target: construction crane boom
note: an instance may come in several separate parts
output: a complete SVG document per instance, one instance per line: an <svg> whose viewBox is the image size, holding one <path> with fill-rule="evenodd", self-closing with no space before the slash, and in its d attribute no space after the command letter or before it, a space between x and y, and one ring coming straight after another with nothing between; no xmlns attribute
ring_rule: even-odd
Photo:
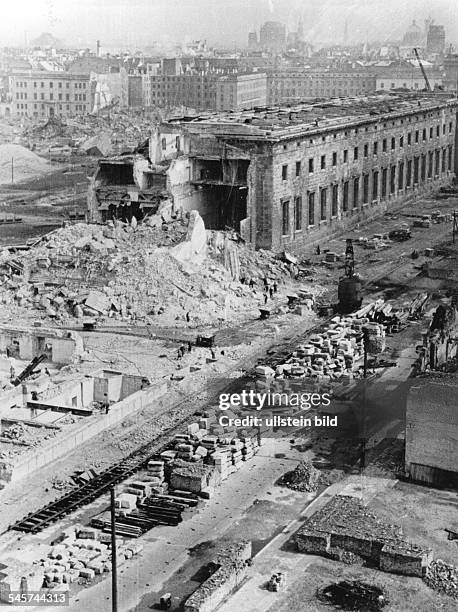
<svg viewBox="0 0 458 612"><path fill-rule="evenodd" d="M425 70L420 58L417 48L412 49L414 52L420 68L424 79L426 84L426 88L428 92L432 92L432 89Z"/></svg>

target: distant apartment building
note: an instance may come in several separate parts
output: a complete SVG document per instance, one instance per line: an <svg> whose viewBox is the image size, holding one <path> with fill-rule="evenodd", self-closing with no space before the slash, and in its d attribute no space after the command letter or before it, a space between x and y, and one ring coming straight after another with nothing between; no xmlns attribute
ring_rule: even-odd
<svg viewBox="0 0 458 612"><path fill-rule="evenodd" d="M256 49L258 46L258 35L256 31L250 31L248 34L248 47L252 49Z"/></svg>
<svg viewBox="0 0 458 612"><path fill-rule="evenodd" d="M143 94L143 82L144 76L141 74L128 74L128 104L129 108L140 108L144 105Z"/></svg>
<svg viewBox="0 0 458 612"><path fill-rule="evenodd" d="M445 29L443 25L437 25L431 24L428 29L427 36L426 48L428 53L432 53L443 54L445 49L445 44L446 40L445 35Z"/></svg>
<svg viewBox="0 0 458 612"><path fill-rule="evenodd" d="M25 116L43 119L55 116L60 117L82 115L91 112L93 104L89 74L76 74L65 72L28 71L28 72L13 73L10 77L10 115L14 117Z"/></svg>
<svg viewBox="0 0 458 612"><path fill-rule="evenodd" d="M398 89L406 89L414 91L420 91L426 89L426 83L424 77L420 68L415 66L397 68L393 66L378 70L376 76L376 91L386 91ZM443 86L443 76L440 70L425 67L425 71L427 75L429 83L432 89Z"/></svg>
<svg viewBox="0 0 458 612"><path fill-rule="evenodd" d="M199 73L194 74L190 73L186 74L178 74L174 75L168 74L146 75L143 80L143 89L144 106L148 107L169 108L180 106L184 106L198 110L215 109L216 105L216 80L215 75L211 74Z"/></svg>
<svg viewBox="0 0 458 612"><path fill-rule="evenodd" d="M458 87L458 54L448 54L444 59L444 69L445 73L444 82L444 88L449 91L457 91Z"/></svg>
<svg viewBox="0 0 458 612"><path fill-rule="evenodd" d="M286 27L283 23L270 21L263 24L263 25L260 29L259 46L263 49L275 52L279 52L285 50L287 37L286 36Z"/></svg>
<svg viewBox="0 0 458 612"><path fill-rule="evenodd" d="M335 97L365 95L375 91L375 79L374 75L364 70L322 70L287 67L268 71L267 86L267 104L278 104L303 100L307 98L320 97Z"/></svg>
<svg viewBox="0 0 458 612"><path fill-rule="evenodd" d="M216 111L224 111L254 108L256 106L263 106L267 104L267 79L265 73L250 73L252 74L229 75L221 77L217 80L216 107Z"/></svg>
<svg viewBox="0 0 458 612"><path fill-rule="evenodd" d="M266 105L266 75L262 73L237 74L223 75L217 73L209 72L207 73L194 73L147 75L143 77L143 92L144 106L150 107L167 108L182 106L199 110L235 110L243 108Z"/></svg>

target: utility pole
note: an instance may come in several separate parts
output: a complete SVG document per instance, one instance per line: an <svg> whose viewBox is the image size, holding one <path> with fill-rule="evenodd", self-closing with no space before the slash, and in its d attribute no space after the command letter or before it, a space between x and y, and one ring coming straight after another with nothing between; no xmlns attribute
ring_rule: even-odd
<svg viewBox="0 0 458 612"><path fill-rule="evenodd" d="M117 599L117 570L116 547L116 529L115 506L115 487L113 486L110 490L110 503L111 525L111 549L112 571L112 612L118 612Z"/></svg>
<svg viewBox="0 0 458 612"><path fill-rule="evenodd" d="M453 242L454 244L456 239L456 235L458 232L458 221L457 212L458 211L454 210L453 217Z"/></svg>
<svg viewBox="0 0 458 612"><path fill-rule="evenodd" d="M364 362L364 378L363 382L362 407L362 444L361 459L360 463L361 473L366 466L366 420L367 382L368 351L368 333L367 329L363 329L363 340Z"/></svg>
<svg viewBox="0 0 458 612"><path fill-rule="evenodd" d="M12 156L11 161L11 183L14 184L14 159Z"/></svg>

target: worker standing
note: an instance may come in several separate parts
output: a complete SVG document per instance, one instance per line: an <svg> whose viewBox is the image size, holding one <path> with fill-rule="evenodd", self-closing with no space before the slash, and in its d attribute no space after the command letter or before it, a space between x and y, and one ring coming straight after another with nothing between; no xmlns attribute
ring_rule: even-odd
<svg viewBox="0 0 458 612"><path fill-rule="evenodd" d="M105 414L108 415L110 407L110 406L109 402L108 397L106 392L104 395L104 404Z"/></svg>

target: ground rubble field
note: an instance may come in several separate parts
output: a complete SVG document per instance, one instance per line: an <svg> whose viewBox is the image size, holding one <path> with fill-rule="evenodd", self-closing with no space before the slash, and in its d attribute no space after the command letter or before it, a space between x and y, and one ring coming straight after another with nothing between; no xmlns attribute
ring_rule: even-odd
<svg viewBox="0 0 458 612"><path fill-rule="evenodd" d="M268 251L255 252L242 245L236 245L240 266L240 278L247 282L242 283L227 270L224 264L224 254L210 245L205 262L192 268L183 265L174 255L174 248L186 239L187 219L180 218L156 228L145 223L135 228L120 222L107 226L77 224L56 230L42 239L36 246L14 258L30 271L30 282L21 277L7 278L0 288L3 313L8 308L11 318L26 321L31 315L50 322L68 326L84 316L96 317L112 324L117 321L167 326L196 327L200 325L215 325L219 327L225 323L259 316L259 307L264 304L264 277L284 292L295 285L288 264ZM0 264L6 265L11 256L4 250L0 257ZM312 287L309 292L317 294L320 288ZM275 302L269 296L269 307Z"/></svg>
<svg viewBox="0 0 458 612"><path fill-rule="evenodd" d="M387 612L454 612L456 608L456 602L445 595L440 594L430 589L421 579L395 575L364 567L347 565L332 560L315 558L304 571L299 581L289 584L276 602L270 607L269 612L325 612L333 609L330 605L319 600L319 591L325 587L343 581L352 581L356 580L376 586L382 590L388 601L388 605L382 609Z"/></svg>
<svg viewBox="0 0 458 612"><path fill-rule="evenodd" d="M169 379L167 394L125 420L119 425L109 428L56 463L45 466L25 479L8 485L2 492L2 506L0 510L0 532L26 512L18 513L18 508L27 507L28 511L35 510L56 499L66 490L73 486L71 476L75 471L93 468L99 472L116 463L144 444L157 440L158 449L163 444L162 439L170 429L189 418L194 413L216 406L218 394L226 389L233 379L243 376L254 360L272 345L294 336L313 324L315 320L311 314L309 318L295 315L284 315L263 326L263 334L234 346L214 348L216 360L212 359L209 348L195 348L178 361L176 357L176 342L171 342L111 334L87 334L90 360L78 365L64 366L65 375L70 377L102 367L114 367L129 373L147 375L153 383ZM55 486L54 478L57 473L59 478L59 487ZM243 337L246 333L241 331L238 336ZM38 444L41 440L35 439L34 444Z"/></svg>

